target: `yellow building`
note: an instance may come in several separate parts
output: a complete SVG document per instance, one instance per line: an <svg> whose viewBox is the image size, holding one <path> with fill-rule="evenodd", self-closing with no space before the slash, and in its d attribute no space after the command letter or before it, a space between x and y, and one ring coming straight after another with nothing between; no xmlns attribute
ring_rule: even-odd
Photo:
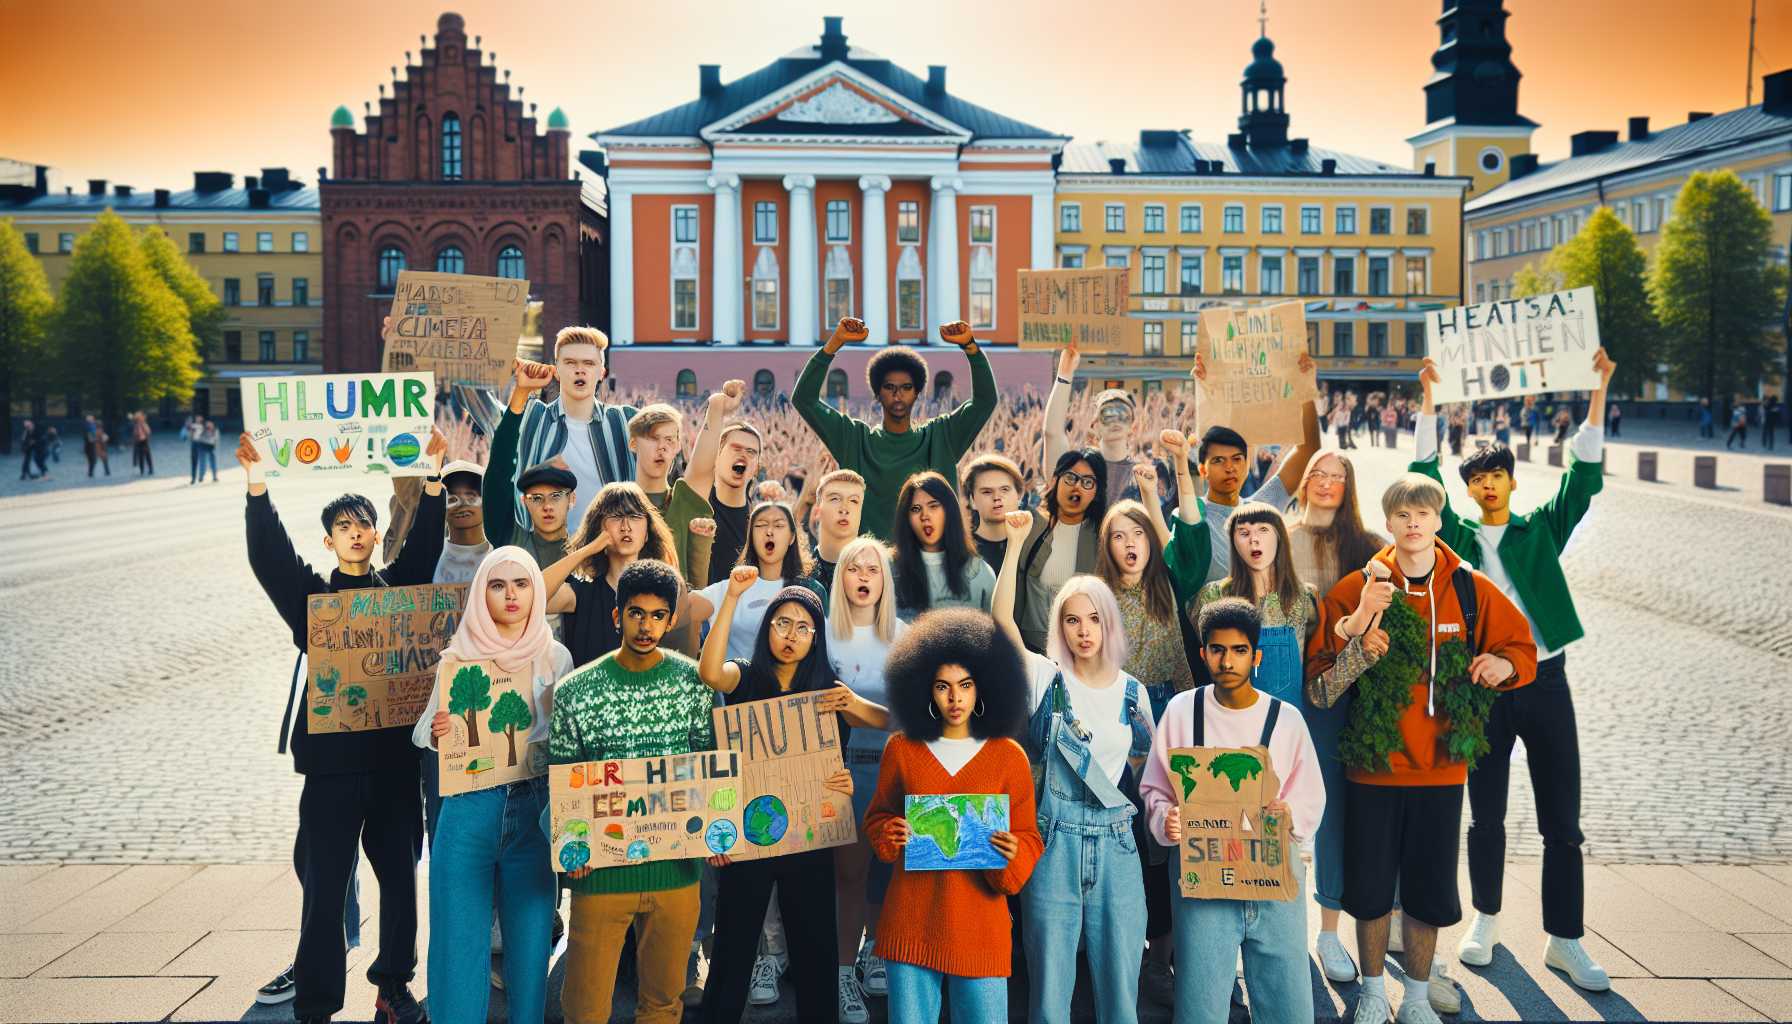
<svg viewBox="0 0 1792 1024"><path fill-rule="evenodd" d="M1243 80L1240 130L1222 144L1196 142L1180 131L1141 131L1137 142L1073 144L1065 149L1057 180L1055 236L1058 266L1124 266L1131 270L1131 314L1145 322L1140 352L1083 357L1079 375L1102 385L1148 391L1185 378L1194 356L1199 310L1217 305L1252 305L1299 300L1307 305L1309 350L1317 357L1320 379L1368 392L1415 379L1424 351L1424 310L1460 302L1461 208L1469 179L1431 170L1416 171L1316 147L1287 136L1289 118L1282 99L1286 80L1270 39L1260 37Z"/></svg>
<svg viewBox="0 0 1792 1024"><path fill-rule="evenodd" d="M224 303L226 315L221 343L209 353L190 410L226 420L240 420L240 380L248 375L322 373L322 236L318 192L290 178L285 168L271 168L235 187L234 174L197 171L192 190L143 192L101 180L89 181L86 192L47 193L40 182L30 193L0 204L0 217L9 218L43 264L53 292L60 290L76 239L89 228L100 212L110 208L134 228L157 227L167 233ZM80 415L80 408L59 395L15 404L14 414L59 417ZM178 419L188 411L166 402L160 412L164 420Z"/></svg>

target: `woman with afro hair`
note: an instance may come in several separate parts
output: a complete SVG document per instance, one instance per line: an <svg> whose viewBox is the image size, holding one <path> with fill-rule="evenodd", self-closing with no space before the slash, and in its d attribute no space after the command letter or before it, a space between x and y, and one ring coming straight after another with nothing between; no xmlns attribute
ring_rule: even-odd
<svg viewBox="0 0 1792 1024"><path fill-rule="evenodd" d="M919 616L892 648L886 668L891 710L898 728L884 749L877 787L863 825L879 859L896 864L874 947L888 967L890 1022L938 1022L943 988L949 988L953 1024L1007 1019L1007 982L1011 961L1011 922L1005 897L1020 893L1041 853L1031 774L1024 750L1014 738L1026 720L1029 692L1019 649L988 615L969 609L944 609ZM991 835L990 843L1008 864L999 870L909 872L900 859L911 836L904 809L907 795L996 794L1008 796L1011 829Z"/></svg>

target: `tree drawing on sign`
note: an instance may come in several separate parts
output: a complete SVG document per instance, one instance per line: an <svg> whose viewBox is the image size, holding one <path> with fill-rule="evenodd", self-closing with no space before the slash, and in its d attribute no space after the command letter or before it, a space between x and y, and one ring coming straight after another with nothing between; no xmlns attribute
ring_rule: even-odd
<svg viewBox="0 0 1792 1024"><path fill-rule="evenodd" d="M518 763L516 736L519 729L527 730L533 722L533 716L528 705L515 690L506 690L498 699L487 721L488 729L494 732L503 731L509 743L509 767L515 767Z"/></svg>
<svg viewBox="0 0 1792 1024"><path fill-rule="evenodd" d="M315 715L324 716L332 713L332 703L336 696L336 689L340 681L340 671L335 669L315 673L314 684L319 694L319 703L311 709Z"/></svg>
<svg viewBox="0 0 1792 1024"><path fill-rule="evenodd" d="M451 685L449 710L451 714L461 715L468 726L468 746L476 746L480 743L475 716L492 705L491 690L492 680L479 665L468 665L458 669Z"/></svg>

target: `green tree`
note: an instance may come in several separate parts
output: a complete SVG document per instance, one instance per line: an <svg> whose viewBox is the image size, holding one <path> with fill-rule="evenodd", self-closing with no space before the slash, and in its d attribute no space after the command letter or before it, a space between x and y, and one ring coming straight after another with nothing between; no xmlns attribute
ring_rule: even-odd
<svg viewBox="0 0 1792 1024"><path fill-rule="evenodd" d="M1716 402L1718 395L1752 390L1773 365L1776 339L1768 333L1780 314L1787 268L1769 260L1772 220L1732 170L1692 174L1680 191L1671 219L1664 225L1648 285L1658 319L1664 329L1666 354L1674 384Z"/></svg>
<svg viewBox="0 0 1792 1024"><path fill-rule="evenodd" d="M451 684L449 712L463 717L467 725L469 746L477 746L479 742L476 713L492 706L491 688L492 680L478 664L461 666L457 671Z"/></svg>
<svg viewBox="0 0 1792 1024"><path fill-rule="evenodd" d="M52 314L50 337L63 356L64 377L73 393L97 394L108 423L128 408L166 397L188 401L198 380L200 363L186 306L151 267L131 229L109 209L96 218L93 228L76 241L65 281Z"/></svg>
<svg viewBox="0 0 1792 1024"><path fill-rule="evenodd" d="M1527 263L1514 276L1511 296L1521 298L1547 294L1563 289L1559 274L1553 268L1553 254L1544 260L1541 266Z"/></svg>
<svg viewBox="0 0 1792 1024"><path fill-rule="evenodd" d="M216 351L221 343L226 313L221 301L213 292L210 286L179 250L165 231L152 227L144 230L140 237L140 246L152 270L185 305L196 350L202 359Z"/></svg>
<svg viewBox="0 0 1792 1024"><path fill-rule="evenodd" d="M1617 393L1636 396L1653 377L1661 359L1660 331L1646 286L1647 260L1632 231L1607 207L1598 208L1576 236L1556 248L1547 262L1563 289L1594 288L1601 342L1618 366L1612 386Z"/></svg>
<svg viewBox="0 0 1792 1024"><path fill-rule="evenodd" d="M45 367L50 358L46 340L46 331L54 300L41 264L28 250L22 237L10 219L0 220L0 415L0 451L11 452L12 431L10 411L14 393L28 396L45 377Z"/></svg>
<svg viewBox="0 0 1792 1024"><path fill-rule="evenodd" d="M518 763L516 736L519 729L526 730L533 724L533 716L527 703L515 690L508 690L500 695L487 721L488 730L504 732L509 742L509 767L515 767Z"/></svg>

